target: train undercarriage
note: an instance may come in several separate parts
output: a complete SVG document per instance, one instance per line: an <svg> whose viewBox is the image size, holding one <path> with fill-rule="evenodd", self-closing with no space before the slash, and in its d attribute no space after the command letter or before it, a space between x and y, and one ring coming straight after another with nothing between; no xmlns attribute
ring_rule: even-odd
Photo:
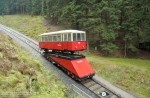
<svg viewBox="0 0 150 98"><path fill-rule="evenodd" d="M62 51L43 50L45 51L41 50L43 51L41 52L43 56L53 64L60 68L69 76L75 80L79 81L80 82L93 77L95 74L95 73L86 59L84 55L75 54L74 52Z"/></svg>

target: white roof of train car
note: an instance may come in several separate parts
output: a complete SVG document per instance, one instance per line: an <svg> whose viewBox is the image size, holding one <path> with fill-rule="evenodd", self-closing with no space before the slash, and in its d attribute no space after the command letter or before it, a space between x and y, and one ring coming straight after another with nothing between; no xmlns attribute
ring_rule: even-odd
<svg viewBox="0 0 150 98"><path fill-rule="evenodd" d="M85 31L75 30L60 30L62 31L51 32L40 34L39 36L49 35L53 34L57 34L68 33L85 33Z"/></svg>

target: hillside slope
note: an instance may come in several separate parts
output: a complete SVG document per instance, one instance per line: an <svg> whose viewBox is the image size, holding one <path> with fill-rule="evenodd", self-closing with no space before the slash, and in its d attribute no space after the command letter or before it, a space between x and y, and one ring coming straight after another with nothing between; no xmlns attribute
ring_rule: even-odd
<svg viewBox="0 0 150 98"><path fill-rule="evenodd" d="M102 54L98 54L97 51L93 51L97 53L94 53L99 55L97 56L94 55L89 53L83 52L86 55L89 62L95 70L96 74L110 82L115 85L121 88L134 93L140 97L141 98L149 98L150 94L150 56L146 55L147 59L146 57L147 60L142 60L145 58L143 53L141 59L125 58L103 57L99 56ZM38 16L34 17L19 15L10 15L12 16L8 16L0 17L0 22L5 25L10 27L23 33L37 40L38 38L37 39L38 34L40 34L49 31L54 31L58 30L63 29L62 26L50 25L45 20L44 23L42 17ZM29 35L26 33L30 31Z"/></svg>
<svg viewBox="0 0 150 98"><path fill-rule="evenodd" d="M65 98L65 92L64 92L66 88L65 87L57 78L49 75L48 71L47 71L41 67L41 63L32 57L18 45L14 43L12 39L9 37L5 35L0 32L0 86L0 97L7 98L28 98L26 97L35 98L55 98L56 96L61 98ZM28 82L31 80L32 78L32 82Z"/></svg>

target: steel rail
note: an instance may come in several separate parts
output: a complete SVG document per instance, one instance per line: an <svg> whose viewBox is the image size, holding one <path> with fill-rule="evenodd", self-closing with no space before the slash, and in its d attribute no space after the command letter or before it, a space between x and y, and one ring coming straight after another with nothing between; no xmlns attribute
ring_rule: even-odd
<svg viewBox="0 0 150 98"><path fill-rule="evenodd" d="M116 94L116 93L111 90L107 88L102 84L101 84L96 81L92 79L88 79L88 80L81 82L82 84L83 85L90 90L99 97L102 98L121 98L121 96Z"/></svg>
<svg viewBox="0 0 150 98"><path fill-rule="evenodd" d="M10 33L15 37L16 37L28 45L33 49L37 51L39 54L39 51L38 44L31 39L27 37L22 34L19 34L18 32L11 29L2 25L0 25L0 28L6 32L6 33ZM36 48L32 45L30 44L34 44L36 47ZM15 33L16 33L16 34L15 35ZM23 38L23 39L22 40L22 38Z"/></svg>

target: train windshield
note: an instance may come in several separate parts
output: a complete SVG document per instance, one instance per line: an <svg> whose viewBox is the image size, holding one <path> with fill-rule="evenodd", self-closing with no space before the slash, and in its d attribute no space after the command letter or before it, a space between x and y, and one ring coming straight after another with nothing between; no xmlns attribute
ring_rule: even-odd
<svg viewBox="0 0 150 98"><path fill-rule="evenodd" d="M61 41L61 35L58 35L57 37L57 41Z"/></svg>
<svg viewBox="0 0 150 98"><path fill-rule="evenodd" d="M81 40L85 41L85 33L81 33Z"/></svg>
<svg viewBox="0 0 150 98"><path fill-rule="evenodd" d="M76 41L76 33L73 33L73 41Z"/></svg>
<svg viewBox="0 0 150 98"><path fill-rule="evenodd" d="M68 33L68 41L71 41L71 33Z"/></svg>
<svg viewBox="0 0 150 98"><path fill-rule="evenodd" d="M73 33L73 41L85 41L85 33Z"/></svg>

